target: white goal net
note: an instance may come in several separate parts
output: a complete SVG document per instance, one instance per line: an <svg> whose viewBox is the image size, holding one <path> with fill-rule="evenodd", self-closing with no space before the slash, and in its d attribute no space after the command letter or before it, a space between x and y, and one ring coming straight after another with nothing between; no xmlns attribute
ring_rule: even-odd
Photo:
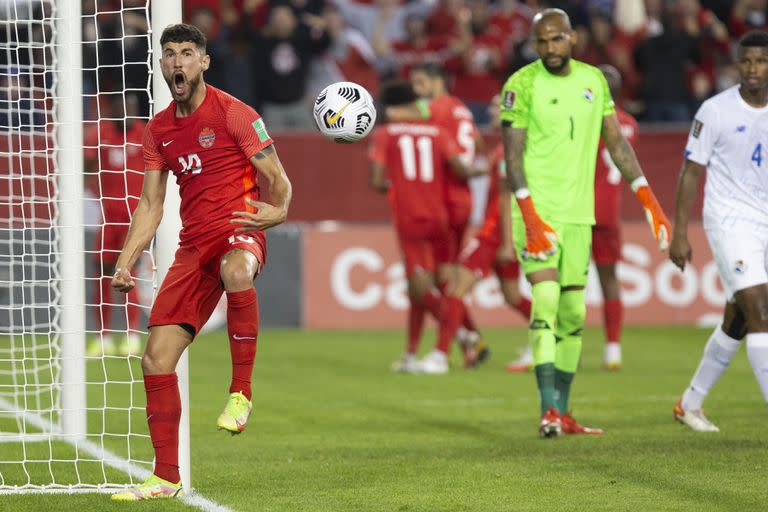
<svg viewBox="0 0 768 512"><path fill-rule="evenodd" d="M147 433L144 393L139 355L147 336L144 330L153 285L151 252L147 251L137 272L139 293L124 296L111 293L108 283L141 189L141 132L150 115L151 43L148 0L4 0L0 2L0 492L106 490L131 484L147 476L152 466L152 448Z"/></svg>

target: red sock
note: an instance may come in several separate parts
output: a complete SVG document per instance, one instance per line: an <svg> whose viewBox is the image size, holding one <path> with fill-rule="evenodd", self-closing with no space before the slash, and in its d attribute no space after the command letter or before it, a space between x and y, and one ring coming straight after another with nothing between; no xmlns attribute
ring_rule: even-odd
<svg viewBox="0 0 768 512"><path fill-rule="evenodd" d="M479 332L477 327L470 313L469 309L465 305L464 312L462 322L462 326L469 331L474 332Z"/></svg>
<svg viewBox="0 0 768 512"><path fill-rule="evenodd" d="M512 307L521 313L521 314L526 320L530 320L531 310L531 301L526 298L521 297L519 301Z"/></svg>
<svg viewBox="0 0 768 512"><path fill-rule="evenodd" d="M181 414L181 405L176 372L171 374L149 375L144 375L144 383L147 399L146 412L150 436L155 452L155 465L154 474L163 479L176 484L180 481L178 459L179 422Z"/></svg>
<svg viewBox="0 0 768 512"><path fill-rule="evenodd" d="M606 335L606 341L611 342L620 342L621 331L622 327L623 306L620 299L606 300L603 307L605 331Z"/></svg>
<svg viewBox="0 0 768 512"><path fill-rule="evenodd" d="M436 349L441 351L447 354L449 352L451 343L459 326L461 325L464 314L464 303L460 298L449 296L444 296L442 303L441 320L439 328L439 334Z"/></svg>
<svg viewBox="0 0 768 512"><path fill-rule="evenodd" d="M410 354L416 354L418 351L421 339L426 311L423 306L411 300L408 317L408 337L407 352Z"/></svg>
<svg viewBox="0 0 768 512"><path fill-rule="evenodd" d="M233 292L227 292L227 322L232 362L232 379L229 393L241 391L249 401L251 397L251 378L257 345L258 329L258 306L257 293L253 287L243 291Z"/></svg>
<svg viewBox="0 0 768 512"><path fill-rule="evenodd" d="M422 303L425 308L433 315L435 319L440 320L441 308L441 296L438 291L433 288L426 293L422 299Z"/></svg>

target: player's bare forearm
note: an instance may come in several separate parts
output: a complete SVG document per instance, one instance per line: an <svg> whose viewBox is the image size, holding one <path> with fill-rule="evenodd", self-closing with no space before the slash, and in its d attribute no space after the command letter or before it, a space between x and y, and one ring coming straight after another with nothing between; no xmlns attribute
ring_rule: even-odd
<svg viewBox="0 0 768 512"><path fill-rule="evenodd" d="M142 193L136 209L133 213L132 219L123 248L116 264L116 268L130 271L143 251L154 237L163 216L163 202L164 202L168 171L146 171L144 179Z"/></svg>
<svg viewBox="0 0 768 512"><path fill-rule="evenodd" d="M632 147L621 132L620 125L615 115L604 117L602 132L602 136L606 146L614 163L619 170L626 182L631 183L636 179L644 175L635 153Z"/></svg>
<svg viewBox="0 0 768 512"><path fill-rule="evenodd" d="M250 162L267 180L269 184L269 191L271 204L260 201L246 200L247 203L257 209L256 213L246 212L233 212L234 218L230 222L242 225L234 231L244 233L262 231L282 223L286 220L292 195L292 187L273 145L271 145L250 158Z"/></svg>
<svg viewBox="0 0 768 512"><path fill-rule="evenodd" d="M511 212L511 192L505 182L500 184L499 193L500 227L499 225L501 239L501 247L505 252L513 246Z"/></svg>
<svg viewBox="0 0 768 512"><path fill-rule="evenodd" d="M448 160L449 168L457 177L463 180L468 180L475 177L483 176L488 174L488 170L487 166L471 166L464 164L459 155L455 155Z"/></svg>
<svg viewBox="0 0 768 512"><path fill-rule="evenodd" d="M385 177L386 173L384 166L377 162L372 162L369 174L369 185L375 192L383 194L389 189L389 185Z"/></svg>
<svg viewBox="0 0 768 512"><path fill-rule="evenodd" d="M526 141L526 129L514 128L511 126L502 126L502 139L504 150L506 165L506 181L508 189L513 192L523 188L527 188L527 184L524 173L523 164L523 157Z"/></svg>
<svg viewBox="0 0 768 512"><path fill-rule="evenodd" d="M689 219L690 211L696 198L698 181L700 175L704 168L704 166L686 159L683 164L678 181L678 186L676 196L676 204L674 221L674 236L687 236L687 230Z"/></svg>

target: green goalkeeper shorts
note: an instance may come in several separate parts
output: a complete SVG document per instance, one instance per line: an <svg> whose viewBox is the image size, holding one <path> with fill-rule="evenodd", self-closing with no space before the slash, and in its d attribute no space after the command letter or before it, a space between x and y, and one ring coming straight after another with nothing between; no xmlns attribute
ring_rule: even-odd
<svg viewBox="0 0 768 512"><path fill-rule="evenodd" d="M522 221L513 222L513 239L517 256L524 274L529 275L542 269L557 269L559 277L559 283L562 287L571 286L585 286L587 282L589 265L591 254L592 226L585 224L571 224L549 223L558 236L557 252L544 261L532 259L522 259L522 253L525 247L525 227Z"/></svg>

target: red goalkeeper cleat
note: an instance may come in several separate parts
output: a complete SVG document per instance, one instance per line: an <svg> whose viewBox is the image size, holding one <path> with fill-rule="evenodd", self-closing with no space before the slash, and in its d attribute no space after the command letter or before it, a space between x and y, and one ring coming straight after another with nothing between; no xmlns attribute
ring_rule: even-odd
<svg viewBox="0 0 768 512"><path fill-rule="evenodd" d="M555 409L550 407L549 409L542 414L538 430L540 435L547 438L552 437L557 437L563 433L561 421L559 414Z"/></svg>
<svg viewBox="0 0 768 512"><path fill-rule="evenodd" d="M573 418L570 411L561 417L562 428L562 432L567 435L574 434L599 435L603 435L604 433L603 429L597 428L584 427Z"/></svg>

